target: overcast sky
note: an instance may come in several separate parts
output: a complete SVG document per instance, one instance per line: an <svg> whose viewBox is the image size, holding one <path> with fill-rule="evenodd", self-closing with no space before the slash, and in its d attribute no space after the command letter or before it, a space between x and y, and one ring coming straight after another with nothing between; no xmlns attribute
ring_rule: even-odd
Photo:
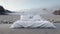
<svg viewBox="0 0 60 34"><path fill-rule="evenodd" d="M38 8L51 7L51 6L60 5L60 0L0 0L0 5L1 5L6 9L14 11L17 10L25 9Z"/></svg>

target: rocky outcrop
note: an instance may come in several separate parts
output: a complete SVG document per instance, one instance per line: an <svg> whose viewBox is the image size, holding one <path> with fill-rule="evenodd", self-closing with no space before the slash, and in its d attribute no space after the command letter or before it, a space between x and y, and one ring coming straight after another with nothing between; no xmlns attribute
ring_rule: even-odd
<svg viewBox="0 0 60 34"><path fill-rule="evenodd" d="M12 12L3 8L3 6L0 6L0 15L9 15L6 13L12 13Z"/></svg>
<svg viewBox="0 0 60 34"><path fill-rule="evenodd" d="M60 15L60 10L56 10L52 13L55 15Z"/></svg>
<svg viewBox="0 0 60 34"><path fill-rule="evenodd" d="M0 7L0 15L3 14L5 14L5 10L1 5Z"/></svg>

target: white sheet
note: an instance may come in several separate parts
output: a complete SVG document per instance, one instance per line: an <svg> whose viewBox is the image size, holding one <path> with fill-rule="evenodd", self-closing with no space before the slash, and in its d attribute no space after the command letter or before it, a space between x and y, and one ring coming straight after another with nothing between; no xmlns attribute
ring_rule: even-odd
<svg viewBox="0 0 60 34"><path fill-rule="evenodd" d="M27 27L32 28L36 28L38 27L43 28L41 27L45 28L49 28L47 27L52 28L57 28L53 25L54 24L50 22L42 19L40 16L41 15L22 15L21 18L21 20L19 20L13 23L10 28L19 28L20 27L29 28Z"/></svg>

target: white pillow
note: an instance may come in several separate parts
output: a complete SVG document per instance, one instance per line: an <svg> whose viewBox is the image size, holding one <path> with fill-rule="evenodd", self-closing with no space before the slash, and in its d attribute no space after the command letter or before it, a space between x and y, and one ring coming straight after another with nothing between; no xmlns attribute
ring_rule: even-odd
<svg viewBox="0 0 60 34"><path fill-rule="evenodd" d="M23 21L27 21L32 19L33 17L33 15L21 15L21 19L19 20Z"/></svg>
<svg viewBox="0 0 60 34"><path fill-rule="evenodd" d="M38 21L43 20L41 16L39 15L34 15L33 18L34 21Z"/></svg>

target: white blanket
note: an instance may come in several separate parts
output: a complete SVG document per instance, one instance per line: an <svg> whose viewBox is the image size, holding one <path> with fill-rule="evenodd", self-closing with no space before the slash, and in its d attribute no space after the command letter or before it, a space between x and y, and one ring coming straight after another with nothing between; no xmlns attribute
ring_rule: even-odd
<svg viewBox="0 0 60 34"><path fill-rule="evenodd" d="M22 15L21 18L21 20L19 20L13 23L10 28L18 28L22 27L26 28L30 27L28 28L38 28L36 27L45 28L57 28L53 25L54 24L50 22L42 19L40 16L41 15Z"/></svg>

